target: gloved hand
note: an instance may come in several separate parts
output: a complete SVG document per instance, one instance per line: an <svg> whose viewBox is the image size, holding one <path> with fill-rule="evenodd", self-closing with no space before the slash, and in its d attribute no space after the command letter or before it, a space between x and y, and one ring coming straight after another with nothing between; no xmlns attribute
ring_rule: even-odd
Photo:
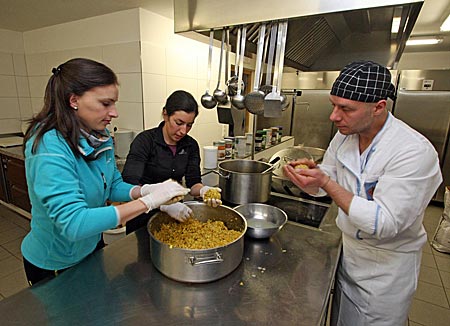
<svg viewBox="0 0 450 326"><path fill-rule="evenodd" d="M163 204L173 200L175 198L179 198L178 200L182 198L189 193L190 190L181 186L181 185L176 182L172 180L167 180L161 183L150 185L153 186L158 186L156 187L150 187L151 191L151 193L145 195L139 198L147 207L147 212L153 209L157 208ZM146 187L148 191L149 187Z"/></svg>
<svg viewBox="0 0 450 326"><path fill-rule="evenodd" d="M182 203L178 202L173 204L167 205L162 205L160 206L160 210L167 213L168 215L177 220L181 222L185 222L188 218L192 216L192 209Z"/></svg>
<svg viewBox="0 0 450 326"><path fill-rule="evenodd" d="M221 197L220 192L221 194L221 189L217 187L215 187L203 186L200 190L200 195L205 203L209 206L213 207L217 207L221 205L222 204Z"/></svg>
<svg viewBox="0 0 450 326"><path fill-rule="evenodd" d="M144 196L149 194L153 192L158 188L160 184L158 183L156 184L145 184L141 186L140 192L141 196Z"/></svg>

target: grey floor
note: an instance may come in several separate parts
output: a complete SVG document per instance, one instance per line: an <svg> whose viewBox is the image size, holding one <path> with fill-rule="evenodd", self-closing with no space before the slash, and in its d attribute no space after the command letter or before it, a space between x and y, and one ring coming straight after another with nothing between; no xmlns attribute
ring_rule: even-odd
<svg viewBox="0 0 450 326"><path fill-rule="evenodd" d="M444 254L436 251L428 243L424 249L421 271L418 288L413 301L409 316L409 326L450 326L450 254ZM6 207L0 204L0 301L14 294L27 287L20 250L20 244L29 229L29 220L17 214ZM424 224L430 239L432 239L444 208L437 206L431 205L427 208Z"/></svg>

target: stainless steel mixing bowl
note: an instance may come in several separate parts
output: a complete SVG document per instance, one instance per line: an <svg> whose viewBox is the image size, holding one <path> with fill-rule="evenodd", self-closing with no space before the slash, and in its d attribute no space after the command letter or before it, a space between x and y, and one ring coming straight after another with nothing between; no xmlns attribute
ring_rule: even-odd
<svg viewBox="0 0 450 326"><path fill-rule="evenodd" d="M247 229L246 234L251 237L256 238L269 238L281 229L288 220L287 214L282 210L274 206L260 203L247 203L236 207L233 209L244 216L247 222Z"/></svg>

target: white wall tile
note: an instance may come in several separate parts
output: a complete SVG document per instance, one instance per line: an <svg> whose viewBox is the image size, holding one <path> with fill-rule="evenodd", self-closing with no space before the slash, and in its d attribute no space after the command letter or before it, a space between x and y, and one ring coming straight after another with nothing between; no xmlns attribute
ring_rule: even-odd
<svg viewBox="0 0 450 326"><path fill-rule="evenodd" d="M87 47L93 47L135 41L139 41L139 8L127 10L93 17L25 32L23 34L25 53L37 53L48 52Z"/></svg>
<svg viewBox="0 0 450 326"><path fill-rule="evenodd" d="M33 114L39 113L42 109L43 107L44 101L43 97L38 97L40 98L30 98L31 102L31 106Z"/></svg>
<svg viewBox="0 0 450 326"><path fill-rule="evenodd" d="M144 102L154 102L158 103L165 102L166 98L166 86L167 80L166 76L153 74L149 74L145 73L143 76L143 94Z"/></svg>
<svg viewBox="0 0 450 326"><path fill-rule="evenodd" d="M13 58L11 53L4 53L0 52L0 75L14 75L14 69L13 62Z"/></svg>
<svg viewBox="0 0 450 326"><path fill-rule="evenodd" d="M25 58L25 55L21 53L20 54L16 53L14 53L13 56L14 72L16 76L25 76L29 75L27 73Z"/></svg>
<svg viewBox="0 0 450 326"><path fill-rule="evenodd" d="M0 75L0 97L17 97L17 93L16 89L15 78L14 76L8 76Z"/></svg>
<svg viewBox="0 0 450 326"><path fill-rule="evenodd" d="M50 75L53 67L54 68L55 68L69 60L73 58L72 52L69 50L63 50L61 51L54 51L43 53L45 60L45 67L44 67L46 75Z"/></svg>
<svg viewBox="0 0 450 326"><path fill-rule="evenodd" d="M142 103L133 103L121 101L117 103L119 117L113 120L112 123L113 126L116 126L121 129L142 130L143 128L143 107Z"/></svg>
<svg viewBox="0 0 450 326"><path fill-rule="evenodd" d="M30 97L30 94L28 81L28 77L24 76L17 76L15 77L16 81L17 92L19 97Z"/></svg>
<svg viewBox="0 0 450 326"><path fill-rule="evenodd" d="M101 62L103 62L102 47L100 46L96 46L94 47L85 47L74 49L71 50L72 56L74 58L85 58Z"/></svg>
<svg viewBox="0 0 450 326"><path fill-rule="evenodd" d="M29 97L25 98L23 98L19 97L19 103L20 115L22 119L28 119L32 117L33 116L33 112L31 104L31 100Z"/></svg>
<svg viewBox="0 0 450 326"><path fill-rule="evenodd" d="M159 125L159 123L163 120L162 115L162 107L163 109L165 103L163 102L154 102L150 103L148 102L144 102L144 129L148 129L153 128Z"/></svg>
<svg viewBox="0 0 450 326"><path fill-rule="evenodd" d="M194 98L198 101L199 95L198 97L197 88L197 79L193 78L178 77L168 76L167 79L167 88L166 97L167 97L172 93L177 90L183 90L188 92L192 94Z"/></svg>
<svg viewBox="0 0 450 326"><path fill-rule="evenodd" d="M0 119L5 119L20 118L20 114L19 105L18 99L15 97L11 97L13 98L0 98Z"/></svg>
<svg viewBox="0 0 450 326"><path fill-rule="evenodd" d="M0 52L15 53L24 53L23 33L9 30L1 29L0 30Z"/></svg>
<svg viewBox="0 0 450 326"><path fill-rule="evenodd" d="M31 76L27 79L29 80L29 84L30 96L33 97L44 97L45 89L47 84L50 77L51 76Z"/></svg>
<svg viewBox="0 0 450 326"><path fill-rule="evenodd" d="M49 76L51 72L48 71L46 63L45 54L41 53L33 54L28 54L27 52L26 57L26 64L27 68L28 76L40 76L44 75Z"/></svg>
<svg viewBox="0 0 450 326"><path fill-rule="evenodd" d="M165 48L152 44L148 42L142 42L141 47L142 45L142 51L141 55L142 59L142 73L148 73L166 75L166 59Z"/></svg>
<svg viewBox="0 0 450 326"><path fill-rule="evenodd" d="M139 9L140 33L140 37L141 41L146 42L150 42L159 46L166 47L169 43L170 38L173 33L174 29L174 24L173 20L163 17L152 12L141 8Z"/></svg>
<svg viewBox="0 0 450 326"><path fill-rule="evenodd" d="M175 47L166 49L167 74L169 76L173 76L189 78L196 78L197 72L197 59L195 54L179 47Z"/></svg>
<svg viewBox="0 0 450 326"><path fill-rule="evenodd" d="M142 102L142 90L141 73L127 73L125 74L117 74L120 86L119 87L119 100L129 102Z"/></svg>
<svg viewBox="0 0 450 326"><path fill-rule="evenodd" d="M21 123L20 119L0 119L0 134L7 134L21 132Z"/></svg>
<svg viewBox="0 0 450 326"><path fill-rule="evenodd" d="M103 46L102 48L103 58L103 62L107 65L116 73L124 73L141 72L140 47L139 41L133 42L125 43Z"/></svg>
<svg viewBox="0 0 450 326"><path fill-rule="evenodd" d="M218 123L217 110L216 108L211 109L207 109L201 106L201 103L199 106L199 113L198 120L198 124L211 124Z"/></svg>

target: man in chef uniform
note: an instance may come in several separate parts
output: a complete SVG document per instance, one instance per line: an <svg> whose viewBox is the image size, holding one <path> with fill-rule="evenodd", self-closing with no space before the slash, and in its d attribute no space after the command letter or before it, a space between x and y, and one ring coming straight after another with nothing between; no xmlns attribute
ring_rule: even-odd
<svg viewBox="0 0 450 326"><path fill-rule="evenodd" d="M305 159L292 162L284 167L284 172L298 187L315 196L328 194L339 207L336 223L342 232L343 248L336 278L331 324L343 326L381 325L392 326L403 326L406 322L411 301L417 286L423 245L427 242L427 236L422 224L425 210L442 180L437 153L431 143L422 135L392 115L386 108L388 98L395 99L395 88L391 81L391 74L385 67L370 61L359 61L347 65L340 73L333 85L330 93L331 111L330 119L338 129L325 154L322 164L318 165Z"/></svg>

